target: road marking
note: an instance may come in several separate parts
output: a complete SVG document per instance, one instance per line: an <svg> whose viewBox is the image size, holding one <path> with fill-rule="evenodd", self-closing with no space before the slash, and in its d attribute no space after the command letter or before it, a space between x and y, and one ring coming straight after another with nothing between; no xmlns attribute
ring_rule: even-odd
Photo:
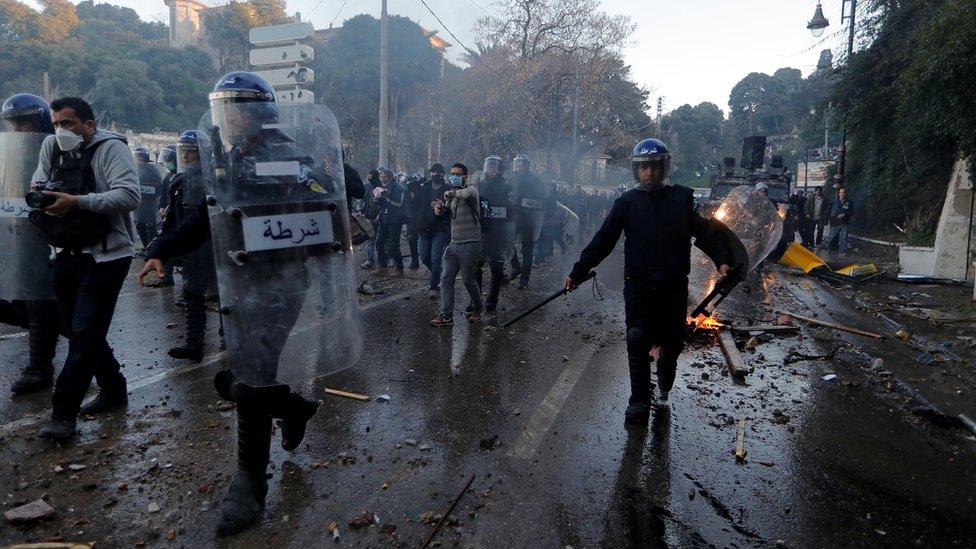
<svg viewBox="0 0 976 549"><path fill-rule="evenodd" d="M226 359L227 351L222 351L205 356L201 363L186 367L178 367L141 378L133 380L128 383L128 388L130 392L136 391L157 383L205 368ZM0 435L4 435L11 431L18 429L32 426L44 420L44 416L37 414L32 414L0 426ZM412 294L420 292L423 288L414 288L406 291L394 294L360 307L360 311L367 311L404 298ZM315 323L294 330L293 334L299 333L312 327Z"/></svg>
<svg viewBox="0 0 976 549"><path fill-rule="evenodd" d="M0 336L0 340L6 340L20 338L25 337L30 333L26 331L16 332L18 333L7 334Z"/></svg>
<svg viewBox="0 0 976 549"><path fill-rule="evenodd" d="M508 453L508 457L526 460L531 460L538 450L539 446L550 430L570 394L572 393L582 374L591 364L597 349L595 345L590 345L581 350L577 357L570 361L563 370L554 384L543 399Z"/></svg>

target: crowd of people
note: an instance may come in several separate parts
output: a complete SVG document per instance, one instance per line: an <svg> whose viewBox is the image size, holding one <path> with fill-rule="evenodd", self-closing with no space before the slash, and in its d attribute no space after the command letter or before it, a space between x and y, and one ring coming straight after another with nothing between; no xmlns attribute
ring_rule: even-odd
<svg viewBox="0 0 976 549"><path fill-rule="evenodd" d="M441 299L441 313L430 323L434 326L447 326L453 323L454 286L459 275L470 298L466 312L469 322L480 322L483 315L495 315L501 286L508 281L516 282L519 289L528 288L533 267L551 258L557 245L563 253L595 228L619 194L614 191L588 193L579 184L571 191L566 187L543 182L531 169L531 160L525 155L518 155L511 162L511 171L499 156L488 156L480 170L473 173L463 163L455 163L448 168L435 162L425 174L396 173L382 166L368 172L362 197L354 207L359 215L371 224L376 237L365 244L365 260L360 267L379 276L403 276L405 268L415 270L423 265L429 273L427 284L429 299ZM489 274L487 292L483 298L486 269ZM402 253L405 239L408 254Z"/></svg>
<svg viewBox="0 0 976 549"><path fill-rule="evenodd" d="M846 254L848 249L848 228L855 212L854 202L847 196L847 190L843 187L838 188L834 196L825 195L823 187L817 187L812 191L797 190L790 198L789 213L793 226L800 238L801 244L808 248L837 248L841 254Z"/></svg>

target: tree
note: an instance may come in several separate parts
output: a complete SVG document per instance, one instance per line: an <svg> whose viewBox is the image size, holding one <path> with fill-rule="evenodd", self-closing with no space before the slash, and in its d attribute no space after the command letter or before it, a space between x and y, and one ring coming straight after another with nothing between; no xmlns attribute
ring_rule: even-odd
<svg viewBox="0 0 976 549"><path fill-rule="evenodd" d="M91 93L93 108L103 114L102 125L117 122L123 123L127 128L138 130L152 130L155 125L156 112L163 101L163 90L149 75L149 66L140 60L124 59L104 66L97 73L97 83Z"/></svg>
<svg viewBox="0 0 976 549"><path fill-rule="evenodd" d="M249 68L248 55L250 48L248 37L251 28L282 23L291 20L286 14L284 0L232 0L226 4L206 10L203 19L204 39L216 54L218 64L222 71L243 70Z"/></svg>

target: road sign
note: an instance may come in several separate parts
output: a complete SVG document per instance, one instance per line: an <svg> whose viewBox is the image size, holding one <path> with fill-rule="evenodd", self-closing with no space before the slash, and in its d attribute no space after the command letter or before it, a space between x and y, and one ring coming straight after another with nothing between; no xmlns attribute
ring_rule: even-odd
<svg viewBox="0 0 976 549"><path fill-rule="evenodd" d="M291 45L289 46L274 47L261 49L254 49L250 51L250 64L254 66L269 66L287 64L308 63L314 60L314 50L311 46L303 45Z"/></svg>
<svg viewBox="0 0 976 549"><path fill-rule="evenodd" d="M279 103L314 103L315 99L314 91L303 89L297 88L299 89L285 90L276 90L277 99Z"/></svg>
<svg viewBox="0 0 976 549"><path fill-rule="evenodd" d="M290 68L256 71L256 74L264 78L274 87L310 84L314 84L314 71L306 67L299 67L295 68Z"/></svg>
<svg viewBox="0 0 976 549"><path fill-rule="evenodd" d="M249 33L249 40L252 45L261 46L287 43L311 38L314 34L315 30L311 23L305 22L252 28Z"/></svg>

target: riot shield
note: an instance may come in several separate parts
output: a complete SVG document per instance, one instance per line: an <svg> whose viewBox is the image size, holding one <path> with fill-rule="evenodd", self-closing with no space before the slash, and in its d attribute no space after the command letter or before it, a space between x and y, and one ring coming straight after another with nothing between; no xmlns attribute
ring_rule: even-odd
<svg viewBox="0 0 976 549"><path fill-rule="evenodd" d="M184 289L190 293L207 296L216 294L218 289L213 250L213 241L210 240L196 250L182 256L182 268ZM181 183L180 203L172 206L181 208L183 218L191 214L206 199L207 191L199 162L181 165L180 179Z"/></svg>
<svg viewBox="0 0 976 549"><path fill-rule="evenodd" d="M341 370L354 364L361 354L362 342L341 157L340 138L337 121L329 109L321 105L279 105L264 103L239 103L216 107L204 115L198 129L210 138L200 144L203 175L207 186L210 226L230 369L243 383L256 386L298 382Z"/></svg>
<svg viewBox="0 0 976 549"><path fill-rule="evenodd" d="M518 176L516 182L518 202L517 234L520 241L530 241L534 242L539 239L544 221L546 201L542 184L534 174L526 173Z"/></svg>
<svg viewBox="0 0 976 549"><path fill-rule="evenodd" d="M713 214L713 218L721 223L719 231L728 232L737 237L738 242L731 242L730 246L737 255L744 255L742 270L738 275L742 278L757 267L775 248L781 237L783 229L783 221L770 199L753 187L744 185L735 187L722 201ZM689 295L689 302L697 304L714 289L719 278L714 263L697 247L692 250Z"/></svg>
<svg viewBox="0 0 976 549"><path fill-rule="evenodd" d="M23 198L30 188L32 176L37 167L40 148L48 134L16 132L0 132L0 248L4 255L4 263L0 271L0 299L40 300L54 299L53 286L53 271L50 261L51 249L28 219L30 208Z"/></svg>

